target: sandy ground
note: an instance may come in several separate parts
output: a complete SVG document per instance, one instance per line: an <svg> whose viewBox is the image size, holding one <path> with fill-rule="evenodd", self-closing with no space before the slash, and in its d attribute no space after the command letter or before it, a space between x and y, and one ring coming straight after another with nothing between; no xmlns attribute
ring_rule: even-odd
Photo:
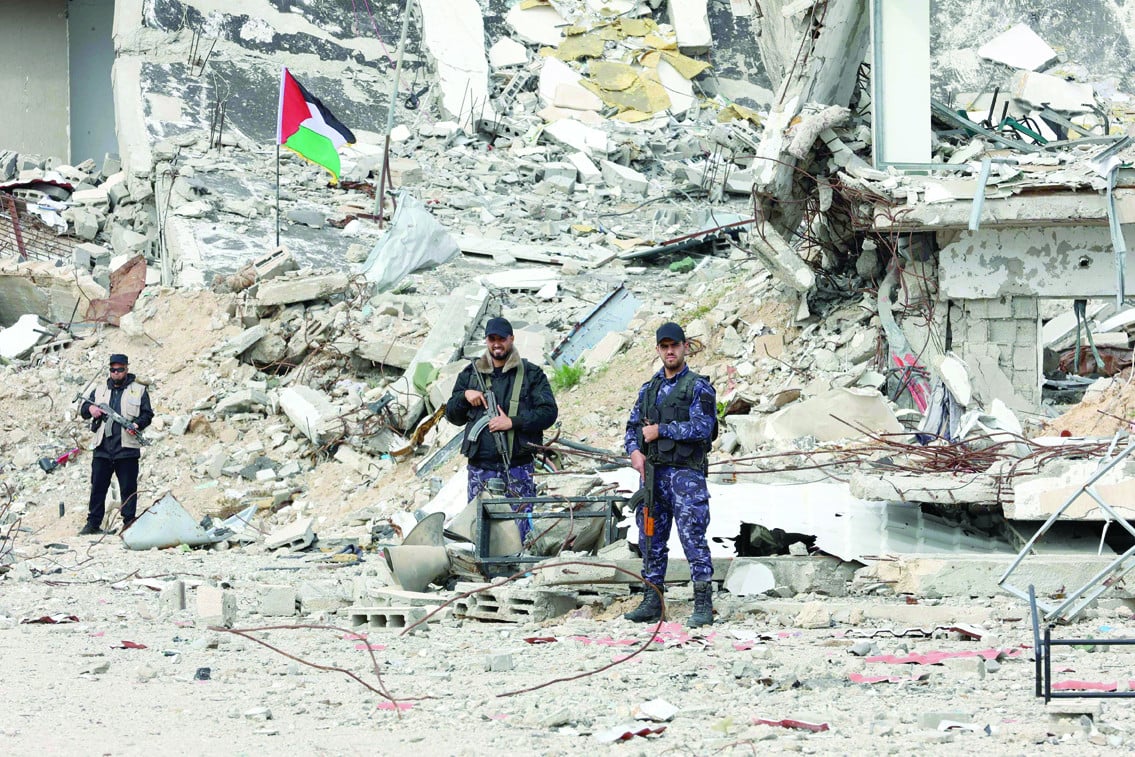
<svg viewBox="0 0 1135 757"><path fill-rule="evenodd" d="M20 564L0 585L0 749L7 754L147 754L166 749L192 754L348 753L474 755L514 750L529 754L752 754L758 751L853 754L954 754L963 749L997 754L1100 753L1135 745L1135 719L1127 703L1074 700L1073 708L1097 715L1053 715L1035 695L1030 626L1015 599L945 600L918 607L893 597L763 599L717 598L718 624L690 637L680 625L663 627L660 644L594 675L585 674L621 660L644 642L651 628L619 619L634 600L616 591L562 619L522 624L443 620L412 636L375 628L364 643L337 630L277 630L256 634L281 650L316 664L344 668L379 689L365 644L371 644L385 690L409 708L399 714L378 707L387 700L340 672L316 670L236 635L205 629L195 607L195 584L207 582L229 587L237 599L237 629L292 622L350 628L348 620L321 613L305 618L265 618L258 615L261 585L351 581L365 577L368 563L338 568L248 550L127 553L115 537L97 540L71 537L56 545L24 544L40 556ZM940 664L895 664L850 654L856 632L955 623L977 624L988 634L979 641L940 631L937 638L876 637L870 654L963 653ZM1129 654L1070 649L1056 656L1055 678L1127 682L1132 666ZM661 698L678 708L674 717L660 734L619 744L602 744L596 734L632 722L636 705ZM1117 604L1056 636L1133 636L1131 610ZM157 588L175 576L187 582L188 609L164 615ZM690 611L689 588L671 590L671 617L682 622ZM756 724L753 718L799 720L828 726L821 732ZM486 673L486 657L509 653L513 669ZM50 625L19 622L53 614L75 615L77 622ZM511 697L505 693L578 674L584 677ZM898 682L856 683L852 674L891 676ZM935 730L943 716L966 728ZM194 680L199 668L209 668L209 680Z"/></svg>

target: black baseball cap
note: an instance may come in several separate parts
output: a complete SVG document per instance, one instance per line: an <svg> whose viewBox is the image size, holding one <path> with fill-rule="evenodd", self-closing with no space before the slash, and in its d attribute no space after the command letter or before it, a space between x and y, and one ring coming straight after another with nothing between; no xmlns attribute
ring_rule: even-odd
<svg viewBox="0 0 1135 757"><path fill-rule="evenodd" d="M668 339L679 343L687 341L683 329L676 323L672 322L668 322L660 326L656 332L656 344Z"/></svg>
<svg viewBox="0 0 1135 757"><path fill-rule="evenodd" d="M485 337L491 336L506 337L513 336L513 329L511 323L506 319L502 317L494 317L488 321L485 330Z"/></svg>
<svg viewBox="0 0 1135 757"><path fill-rule="evenodd" d="M109 358L109 364L112 365L117 364L128 365L128 360L127 355L119 353L112 353Z"/></svg>

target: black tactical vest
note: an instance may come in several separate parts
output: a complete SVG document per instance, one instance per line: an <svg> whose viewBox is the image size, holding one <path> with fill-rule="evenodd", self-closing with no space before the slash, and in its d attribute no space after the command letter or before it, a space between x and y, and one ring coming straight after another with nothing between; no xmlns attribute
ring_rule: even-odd
<svg viewBox="0 0 1135 757"><path fill-rule="evenodd" d="M702 376L688 369L677 382L674 388L656 405L657 397L664 378L656 375L648 386L643 398L643 413L649 423L689 422L690 418L690 408L693 398L695 381ZM709 399L703 395L701 401L708 406L701 410L715 419L713 432L710 440L677 440L660 437L657 441L648 445L647 453L654 464L685 468L708 472L708 454L712 441L717 435L716 408L709 406Z"/></svg>

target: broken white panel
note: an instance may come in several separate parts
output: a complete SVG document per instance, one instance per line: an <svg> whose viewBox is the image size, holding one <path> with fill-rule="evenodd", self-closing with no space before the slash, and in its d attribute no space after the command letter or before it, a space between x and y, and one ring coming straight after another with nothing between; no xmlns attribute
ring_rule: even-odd
<svg viewBox="0 0 1135 757"><path fill-rule="evenodd" d="M504 270L478 277L478 281L483 285L500 290L521 291L537 291L549 284L556 284L559 280L557 273L546 268L528 268L526 269Z"/></svg>
<svg viewBox="0 0 1135 757"><path fill-rule="evenodd" d="M972 398L972 388L967 369L964 362L954 355L947 355L942 357L937 366L938 373L946 387L961 406L968 406Z"/></svg>
<svg viewBox="0 0 1135 757"><path fill-rule="evenodd" d="M1074 342L1077 326L1077 316L1073 309L1049 319L1042 327L1041 345L1045 347L1055 349L1066 345L1070 336ZM1086 309L1086 314L1090 325L1106 308L1113 310L1113 305L1097 302L1089 302ZM1092 332L1105 332L1113 330L1116 326L1108 326L1116 319L1112 318L1095 328ZM1132 319L1128 322L1135 322L1135 310L1129 310Z"/></svg>
<svg viewBox="0 0 1135 757"><path fill-rule="evenodd" d="M579 86L582 76L575 70L559 59L551 56L544 58L540 71L537 91L544 103L550 105L554 104L557 90L563 85ZM588 90L588 94L595 95Z"/></svg>
<svg viewBox="0 0 1135 757"><path fill-rule="evenodd" d="M1031 71L1035 71L1056 58L1056 52L1025 23L1019 23L978 48L978 55L983 58L1006 64L1012 67Z"/></svg>
<svg viewBox="0 0 1135 757"><path fill-rule="evenodd" d="M687 55L695 55L707 53L711 49L713 41L707 11L707 0L668 0L668 9L670 22L676 33L679 51Z"/></svg>
<svg viewBox="0 0 1135 757"><path fill-rule="evenodd" d="M455 118L458 122L471 128L475 119L493 119L495 115L489 102L488 83L489 68L485 50L482 13L476 0L420 0L425 47L436 62L437 78L442 90L441 103L444 113Z"/></svg>
<svg viewBox="0 0 1135 757"><path fill-rule="evenodd" d="M1081 113L1090 112L1095 104L1093 89L1091 85L1067 81L1057 76L1029 71L1017 71L1010 84L1010 94L1015 98L1037 107L1048 107L1054 110L1070 113Z"/></svg>
<svg viewBox="0 0 1135 757"><path fill-rule="evenodd" d="M525 65L528 61L527 47L508 37L502 37L490 47L488 54L490 65L495 69Z"/></svg>
<svg viewBox="0 0 1135 757"><path fill-rule="evenodd" d="M505 21L515 32L517 37L532 44L558 47L563 37L561 29L567 24L564 18L554 7L541 5L523 10L518 2L505 16Z"/></svg>
<svg viewBox="0 0 1135 757"><path fill-rule="evenodd" d="M592 92L577 84L561 83L555 89L552 105L556 108L562 108L577 111L600 111L603 107L603 101Z"/></svg>
<svg viewBox="0 0 1135 757"><path fill-rule="evenodd" d="M666 91L670 99L670 113L679 114L687 112L696 101L692 83L684 77L671 65L665 59L660 59L657 68L660 83Z"/></svg>
<svg viewBox="0 0 1135 757"><path fill-rule="evenodd" d="M46 335L43 331L44 327L40 320L38 315L29 313L21 316L15 324L0 331L0 356L9 359L25 357Z"/></svg>
<svg viewBox="0 0 1135 757"><path fill-rule="evenodd" d="M1098 330L1101 332L1107 332L1121 329L1125 329L1135 323L1135 309L1127 309L1109 318L1101 323Z"/></svg>
<svg viewBox="0 0 1135 757"><path fill-rule="evenodd" d="M872 126L874 163L876 167L892 163L909 164L929 163L931 158L930 33L929 0L871 0L872 86Z"/></svg>
<svg viewBox="0 0 1135 757"><path fill-rule="evenodd" d="M128 549L137 550L160 549L182 545L197 546L217 543L225 540L243 530L255 515L256 505L252 505L209 529L203 528L184 508L170 492L166 492L163 496L139 514L136 520L122 532L121 538Z"/></svg>
<svg viewBox="0 0 1135 757"><path fill-rule="evenodd" d="M604 157L609 153L608 137L607 132L601 129L590 127L574 119L568 118L547 124L544 128L543 133L558 143L572 148L593 157Z"/></svg>
<svg viewBox="0 0 1135 757"><path fill-rule="evenodd" d="M458 245L445 228L436 220L423 203L404 189L398 196L398 204L388 232L376 242L365 262L359 267L359 271L382 292L389 289L411 272L442 264L450 260L459 253Z"/></svg>
<svg viewBox="0 0 1135 757"><path fill-rule="evenodd" d="M712 515L707 533L711 555L716 558L737 557L735 542L743 523L817 536L816 546L821 551L847 561L862 561L866 556L883 555L972 553L1013 555L1017 550L1006 541L981 535L922 512L918 505L911 503L867 501L852 497L847 483L823 481L814 483L778 485L746 482L731 484L708 483ZM637 472L627 467L600 474L604 481L619 484L620 489L634 491L640 484ZM619 527L628 526L628 542L638 543L638 535L633 516L629 513ZM671 555L683 555L679 534L673 528L668 543Z"/></svg>
<svg viewBox="0 0 1135 757"><path fill-rule="evenodd" d="M750 596L762 594L776 587L776 579L771 569L762 563L742 561L732 561L727 572L723 587L730 593L736 596Z"/></svg>

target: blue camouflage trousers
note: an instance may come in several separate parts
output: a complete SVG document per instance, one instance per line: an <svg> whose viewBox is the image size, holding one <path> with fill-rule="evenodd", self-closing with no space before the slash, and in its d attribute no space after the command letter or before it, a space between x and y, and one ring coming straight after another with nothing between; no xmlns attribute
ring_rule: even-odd
<svg viewBox="0 0 1135 757"><path fill-rule="evenodd" d="M537 496L536 485L534 479L534 463L510 467L507 480L503 471L492 470L476 467L471 463L467 465L468 471L468 502L472 500L485 489L491 479L500 479L506 482L506 490L504 496L510 498L529 498ZM532 527L532 521L526 517L517 519L521 540L525 541ZM527 513L532 511L531 502L512 506L512 511Z"/></svg>
<svg viewBox="0 0 1135 757"><path fill-rule="evenodd" d="M713 570L706 534L710 519L708 490L704 474L699 471L658 465L655 469L655 487L652 513L655 526L649 556L648 566L643 575L645 579L661 588L665 577L668 560L668 542L672 525L676 521L682 548L689 563L692 581L710 581ZM643 513L640 507L636 513L640 550L643 544Z"/></svg>

